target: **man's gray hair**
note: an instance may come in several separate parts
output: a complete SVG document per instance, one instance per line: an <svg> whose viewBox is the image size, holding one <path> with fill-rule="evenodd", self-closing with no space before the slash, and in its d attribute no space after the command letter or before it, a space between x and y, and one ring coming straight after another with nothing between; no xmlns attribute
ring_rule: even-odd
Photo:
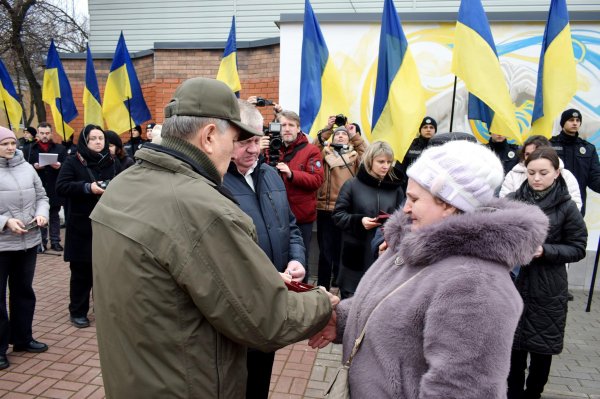
<svg viewBox="0 0 600 399"><path fill-rule="evenodd" d="M264 119L262 115L258 109L252 104L245 100L238 99L238 103L240 108L240 115L242 123L248 125L258 131L263 131L263 123Z"/></svg>
<svg viewBox="0 0 600 399"><path fill-rule="evenodd" d="M230 126L228 121L222 119L205 117L187 116L175 115L166 119L165 118L161 133L162 138L171 137L177 138L188 141L202 128L209 124L215 124L220 131L223 132Z"/></svg>

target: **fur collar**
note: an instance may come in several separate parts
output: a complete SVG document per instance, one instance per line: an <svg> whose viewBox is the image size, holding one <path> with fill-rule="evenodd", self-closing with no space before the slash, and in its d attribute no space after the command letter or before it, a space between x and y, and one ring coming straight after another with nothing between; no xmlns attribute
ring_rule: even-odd
<svg viewBox="0 0 600 399"><path fill-rule="evenodd" d="M449 217L438 223L424 227L414 232L410 232L410 219L400 210L396 211L385 224L385 238L391 251L411 265L419 267L423 267L453 256L461 256L474 257L503 264L509 269L517 265L530 263L536 248L544 242L548 229L548 219L539 208L503 198L491 200L486 206L478 208L475 212L461 214Z"/></svg>

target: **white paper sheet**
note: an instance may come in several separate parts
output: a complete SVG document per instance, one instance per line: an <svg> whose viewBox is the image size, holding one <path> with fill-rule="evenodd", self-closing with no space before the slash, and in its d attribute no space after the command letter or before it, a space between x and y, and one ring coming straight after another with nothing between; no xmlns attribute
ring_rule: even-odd
<svg viewBox="0 0 600 399"><path fill-rule="evenodd" d="M40 153L39 156L39 166L45 166L50 165L56 162L57 162L58 154L48 153Z"/></svg>

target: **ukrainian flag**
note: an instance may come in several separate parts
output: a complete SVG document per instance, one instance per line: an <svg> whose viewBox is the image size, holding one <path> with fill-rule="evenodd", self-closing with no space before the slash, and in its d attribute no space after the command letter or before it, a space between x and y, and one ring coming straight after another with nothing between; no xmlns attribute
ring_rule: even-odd
<svg viewBox="0 0 600 399"><path fill-rule="evenodd" d="M132 126L139 125L151 119L151 115L143 96L141 87L127 49L123 33L121 32L105 87L102 109L103 115L108 129L115 131L119 134L129 130Z"/></svg>
<svg viewBox="0 0 600 399"><path fill-rule="evenodd" d="M46 68L43 81L42 100L49 105L53 118L55 131L61 135L65 140L73 134L73 129L68 125L78 114L74 101L69 81L64 70L55 46L52 39L47 57Z"/></svg>
<svg viewBox="0 0 600 399"><path fill-rule="evenodd" d="M464 81L469 93L475 96L494 112L489 114L493 121L487 126L490 131L514 139L519 143L523 142L515 113L515 108L510 96L507 84L499 62L488 20L480 0L462 0L455 31L455 39L452 63L452 72Z"/></svg>
<svg viewBox="0 0 600 399"><path fill-rule="evenodd" d="M18 95L15 90L14 86L9 74L2 61L0 59L0 101L1 99L0 107L4 109L9 127L12 131L13 127L18 127L22 117L22 107L18 100Z"/></svg>
<svg viewBox="0 0 600 399"><path fill-rule="evenodd" d="M241 85L238 73L237 64L236 30L235 25L235 16L233 16L229 35L222 59L218 70L217 79L227 84L235 94L239 97L239 93L241 89Z"/></svg>
<svg viewBox="0 0 600 399"><path fill-rule="evenodd" d="M348 115L348 104L341 83L340 76L331 59L319 25L309 0L305 0L305 6L301 60L300 105L301 130L315 138L317 132L327 124L328 117L339 114Z"/></svg>
<svg viewBox="0 0 600 399"><path fill-rule="evenodd" d="M84 116L84 124L86 125L91 124L103 127L104 124L102 114L102 109L99 89L94 66L91 52L88 44L87 49L86 73L85 78L85 86L83 92Z"/></svg>
<svg viewBox="0 0 600 399"><path fill-rule="evenodd" d="M381 25L375 94L373 107L372 130L372 140L382 140L387 142L392 146L396 159L402 161L412 142L426 113L425 100L425 95L414 59L408 47L408 42L402 28L398 14L392 0L385 0Z"/></svg>
<svg viewBox="0 0 600 399"><path fill-rule="evenodd" d="M554 119L565 109L577 91L576 63L573 50L566 0L552 0L543 39L539 64L537 84L530 135L541 135L551 138Z"/></svg>

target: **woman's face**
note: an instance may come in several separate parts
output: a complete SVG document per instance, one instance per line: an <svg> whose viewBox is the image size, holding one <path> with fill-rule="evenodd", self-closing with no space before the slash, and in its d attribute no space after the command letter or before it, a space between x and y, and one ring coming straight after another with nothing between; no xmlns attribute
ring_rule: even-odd
<svg viewBox="0 0 600 399"><path fill-rule="evenodd" d="M373 158L370 174L377 178L381 180L385 178L391 167L393 160L388 156L384 154L381 154Z"/></svg>
<svg viewBox="0 0 600 399"><path fill-rule="evenodd" d="M416 182L413 179L409 178L407 187L406 200L403 210L405 214L409 215L412 221L411 229L415 230L440 221L456 212L456 208L434 197L431 193Z"/></svg>
<svg viewBox="0 0 600 399"><path fill-rule="evenodd" d="M550 160L544 158L540 158L529 162L527 166L527 175L528 183L534 191L543 191L550 187L559 176L559 170L555 169Z"/></svg>
<svg viewBox="0 0 600 399"><path fill-rule="evenodd" d="M7 159L12 159L14 156L16 151L17 145L17 143L15 139L11 138L3 139L0 143L0 157Z"/></svg>
<svg viewBox="0 0 600 399"><path fill-rule="evenodd" d="M89 132L87 143L87 146L90 150L98 153L101 152L104 147L105 143L105 137L103 132L96 129L94 129Z"/></svg>
<svg viewBox="0 0 600 399"><path fill-rule="evenodd" d="M116 145L112 144L109 143L109 149L111 156L113 156L114 157L116 153L116 147L117 149Z"/></svg>

